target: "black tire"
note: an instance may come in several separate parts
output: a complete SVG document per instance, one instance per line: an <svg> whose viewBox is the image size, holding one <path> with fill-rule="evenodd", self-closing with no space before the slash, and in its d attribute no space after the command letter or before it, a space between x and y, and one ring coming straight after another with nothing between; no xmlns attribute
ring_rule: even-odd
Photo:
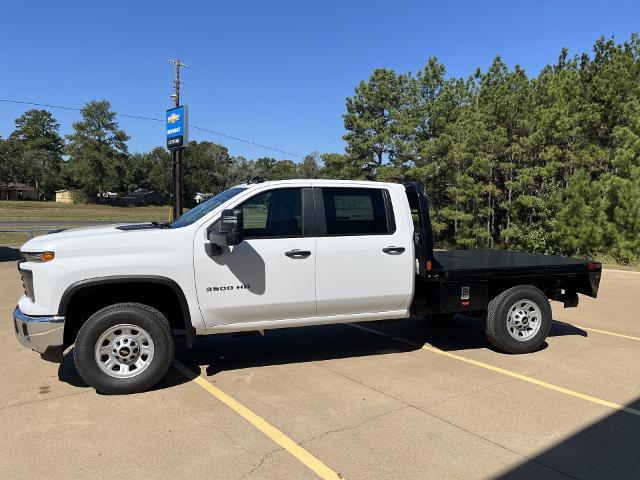
<svg viewBox="0 0 640 480"><path fill-rule="evenodd" d="M515 354L528 353L538 350L543 345L551 327L552 317L551 307L545 294L539 289L530 285L521 285L506 290L490 301L485 321L485 334L490 343L502 351ZM527 299L533 301L540 308L540 328L531 338L518 340L509 333L508 324L509 311L518 301Z"/></svg>
<svg viewBox="0 0 640 480"><path fill-rule="evenodd" d="M164 315L157 310L147 305L136 303L120 303L105 307L93 314L82 326L75 340L74 353L74 362L77 370L83 380L99 392L106 394L126 394L142 392L150 388L163 378L170 366L174 353L174 340L170 324ZM153 343L153 356L143 371L129 378L115 378L104 372L97 362L95 351L97 342L101 336L111 328L123 324L128 324L140 327L149 335Z"/></svg>

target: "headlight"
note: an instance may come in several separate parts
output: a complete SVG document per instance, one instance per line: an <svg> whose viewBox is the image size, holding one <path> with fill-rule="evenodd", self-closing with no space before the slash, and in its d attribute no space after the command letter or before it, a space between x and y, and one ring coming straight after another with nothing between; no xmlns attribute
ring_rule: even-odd
<svg viewBox="0 0 640 480"><path fill-rule="evenodd" d="M51 251L44 252L21 252L22 260L26 262L33 262L38 263L49 262L55 258L55 253Z"/></svg>

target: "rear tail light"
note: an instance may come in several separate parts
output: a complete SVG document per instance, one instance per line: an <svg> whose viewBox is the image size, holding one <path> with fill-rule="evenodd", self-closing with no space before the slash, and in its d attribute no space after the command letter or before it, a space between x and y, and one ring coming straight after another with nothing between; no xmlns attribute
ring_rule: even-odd
<svg viewBox="0 0 640 480"><path fill-rule="evenodd" d="M587 264L587 268L589 271L593 271L601 269L601 263L595 262L590 262Z"/></svg>
<svg viewBox="0 0 640 480"><path fill-rule="evenodd" d="M432 262L431 260L427 260L426 263L426 270L428 271L432 270Z"/></svg>

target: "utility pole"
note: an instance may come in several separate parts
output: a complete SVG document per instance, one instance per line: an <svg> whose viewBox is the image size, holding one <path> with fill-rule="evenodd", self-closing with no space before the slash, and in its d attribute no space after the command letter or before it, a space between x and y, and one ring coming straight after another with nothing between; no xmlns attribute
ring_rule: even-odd
<svg viewBox="0 0 640 480"><path fill-rule="evenodd" d="M183 183L182 156L183 147L172 150L172 183L173 197L172 201L173 213L173 220L183 214L183 191L182 187ZM180 77L180 67L189 68L186 64L182 63L178 57L174 60L169 60L169 63L175 64L174 94L170 96L174 101L176 107L180 107L180 88L181 84Z"/></svg>
<svg viewBox="0 0 640 480"><path fill-rule="evenodd" d="M180 68L183 67L188 68L188 66L180 61L177 57L175 60L168 60L169 63L175 64L176 68L175 78L174 83L174 95L171 96L174 101L176 107L180 106L180 87L181 83L180 78Z"/></svg>

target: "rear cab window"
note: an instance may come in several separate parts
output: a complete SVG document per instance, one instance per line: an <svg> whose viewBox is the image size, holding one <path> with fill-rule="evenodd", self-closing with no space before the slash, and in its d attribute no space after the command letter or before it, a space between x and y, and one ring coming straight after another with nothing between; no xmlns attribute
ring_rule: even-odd
<svg viewBox="0 0 640 480"><path fill-rule="evenodd" d="M368 188L344 188L322 187L322 198L326 228L326 235L377 235L392 234L395 230L395 223L393 219L393 213L388 192L384 189Z"/></svg>

